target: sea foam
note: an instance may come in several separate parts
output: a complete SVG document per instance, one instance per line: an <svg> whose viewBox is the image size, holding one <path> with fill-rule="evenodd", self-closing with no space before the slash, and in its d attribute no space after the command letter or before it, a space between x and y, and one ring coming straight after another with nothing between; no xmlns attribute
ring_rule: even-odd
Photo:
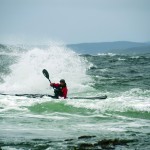
<svg viewBox="0 0 150 150"><path fill-rule="evenodd" d="M91 87L87 84L90 83L91 79L87 74L86 76L86 71L88 67L88 63L85 59L80 57L78 54L64 46L59 46L55 44L50 46L46 49L38 48L33 48L25 52L20 53L20 57L17 63L13 64L10 68L11 70L11 74L10 74L4 78L4 83L0 85L1 92L8 93L40 93L48 93L51 94L52 92L52 88L49 87L49 83L47 79L43 76L42 71L43 69L47 69L49 72L50 78L52 82L58 82L61 78L65 79L68 85L69 91L69 93L73 93L86 91L86 90ZM50 93L50 89L51 89L51 93Z"/></svg>

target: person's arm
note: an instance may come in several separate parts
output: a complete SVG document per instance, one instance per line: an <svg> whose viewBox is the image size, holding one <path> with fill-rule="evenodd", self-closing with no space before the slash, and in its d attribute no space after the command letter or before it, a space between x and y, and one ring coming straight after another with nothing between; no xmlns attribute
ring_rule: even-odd
<svg viewBox="0 0 150 150"><path fill-rule="evenodd" d="M64 88L62 92L63 92L63 96L65 100L67 97L67 92L68 92L67 88Z"/></svg>
<svg viewBox="0 0 150 150"><path fill-rule="evenodd" d="M50 86L55 88L59 87L60 84L58 83L50 83Z"/></svg>

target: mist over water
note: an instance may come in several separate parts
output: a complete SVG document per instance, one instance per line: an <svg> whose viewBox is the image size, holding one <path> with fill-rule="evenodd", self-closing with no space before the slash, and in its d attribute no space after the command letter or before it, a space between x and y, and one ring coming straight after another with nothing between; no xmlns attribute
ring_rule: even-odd
<svg viewBox="0 0 150 150"><path fill-rule="evenodd" d="M55 45L56 46L49 46L49 48L45 49L34 48L26 52L24 51L21 53L19 55L16 63L10 66L10 69L11 73L4 78L4 84L0 85L1 91L5 93L38 93L36 94L47 93L47 95L50 91L48 80L43 76L42 71L43 69L47 69L49 72L51 81L54 82L58 83L60 79L65 79L68 84L70 94L76 92L82 92L89 88L88 84L91 80L91 79L87 74L86 76L86 71L88 67L88 64L85 59L79 57L76 53L69 49L63 46L59 46Z"/></svg>
<svg viewBox="0 0 150 150"><path fill-rule="evenodd" d="M60 99L56 100L49 97L37 98L29 98L24 96L0 95L0 144L3 149L41 149L41 146L45 146L49 149L69 149L74 148L82 143L94 143L104 139L113 139L131 140L132 142L125 145L118 145L115 149L149 149L150 129L150 76L150 54L133 55L121 54L104 53L96 55L97 56L85 55L79 56L76 52L64 46L52 45L47 48L27 48L27 50L13 50L7 52L3 51L0 55L0 93L5 93L14 94L19 93L26 94L24 93L49 94L53 94L53 89L49 87L49 81L43 76L42 72L43 68L48 70L52 82L58 82L62 77L66 80L69 91L69 96L89 96L106 95L109 97L104 100L94 99L96 100L80 99L68 99L64 100ZM97 137L91 139L80 140L77 138L84 135L93 135ZM65 139L73 139L72 142L66 142Z"/></svg>

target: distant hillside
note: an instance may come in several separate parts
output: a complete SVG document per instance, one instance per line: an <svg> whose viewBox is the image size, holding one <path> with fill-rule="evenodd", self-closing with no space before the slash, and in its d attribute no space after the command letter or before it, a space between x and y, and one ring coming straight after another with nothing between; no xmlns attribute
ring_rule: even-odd
<svg viewBox="0 0 150 150"><path fill-rule="evenodd" d="M93 54L109 52L136 52L136 49L138 49L138 53L143 47L147 51L149 50L150 51L149 49L150 43L142 43L132 42L120 41L118 42L109 42L93 43L84 43L76 44L72 44L66 45L70 48L74 50L79 53L84 54Z"/></svg>
<svg viewBox="0 0 150 150"><path fill-rule="evenodd" d="M93 43L89 43L71 44L67 45L67 46L75 51L80 54L88 54L97 55L99 53L119 53L123 54L128 53L132 54L141 53L150 53L150 42L146 43L129 42L123 41L119 41L121 42L109 42ZM19 52L20 51L25 51L32 48L37 47L44 49L46 49L50 46L46 45L26 45L22 47L21 45L6 45L0 44L0 52L11 52L15 50Z"/></svg>

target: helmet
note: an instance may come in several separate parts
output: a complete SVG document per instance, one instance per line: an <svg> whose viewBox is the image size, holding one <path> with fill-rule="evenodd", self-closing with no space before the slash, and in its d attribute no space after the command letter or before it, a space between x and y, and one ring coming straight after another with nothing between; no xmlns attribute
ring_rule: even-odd
<svg viewBox="0 0 150 150"><path fill-rule="evenodd" d="M65 83L65 80L63 79L61 79L60 82Z"/></svg>

